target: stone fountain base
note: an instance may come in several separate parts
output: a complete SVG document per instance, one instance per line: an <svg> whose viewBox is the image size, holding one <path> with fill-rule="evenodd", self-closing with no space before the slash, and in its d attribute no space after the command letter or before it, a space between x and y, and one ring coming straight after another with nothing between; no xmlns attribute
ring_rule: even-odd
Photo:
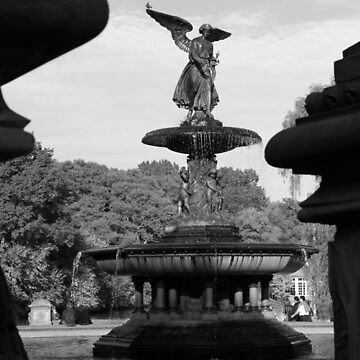
<svg viewBox="0 0 360 360"><path fill-rule="evenodd" d="M275 359L280 360L291 359L311 352L310 340L301 333L275 319L266 319L259 313L250 312L241 319L211 320L174 320L168 321L160 316L144 320L131 319L123 325L113 329L110 333L100 338L94 345L93 353L95 357L118 359L132 359L203 360L217 359L268 360Z"/></svg>
<svg viewBox="0 0 360 360"><path fill-rule="evenodd" d="M100 269L109 273L131 275L135 286L135 311L129 321L101 338L95 343L93 353L95 357L114 359L149 359L184 360L237 359L288 360L311 351L310 341L305 336L277 320L269 306L269 284L274 273L291 273L297 271L316 250L307 246L276 244L247 244L235 242L236 234L232 226L215 227L209 226L189 226L164 236L166 243L139 245L129 245L125 247L88 250L86 254L92 256ZM148 313L144 311L144 282L151 284L151 309Z"/></svg>

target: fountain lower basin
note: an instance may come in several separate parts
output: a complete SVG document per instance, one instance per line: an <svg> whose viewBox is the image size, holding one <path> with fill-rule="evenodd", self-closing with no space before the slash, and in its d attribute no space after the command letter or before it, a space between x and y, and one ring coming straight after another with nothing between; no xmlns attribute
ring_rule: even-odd
<svg viewBox="0 0 360 360"><path fill-rule="evenodd" d="M291 359L302 354L308 354L311 350L310 340L303 335L277 320L269 305L269 284L274 273L291 273L300 269L317 250L308 246L289 244L247 244L231 241L218 242L216 232L212 231L198 243L199 233L205 234L209 229L203 227L189 231L187 239L182 232L165 235L161 243L157 243L89 250L84 252L95 260L99 268L106 272L119 275L131 275L135 286L135 309L129 321L125 324L114 329L95 343L93 353L95 357L116 359L146 359L150 358L179 360L184 359L238 359L250 360ZM144 311L144 282L149 282L152 290L152 301L150 311ZM228 240L232 238L231 226L217 230L228 234ZM180 242L170 242L176 239Z"/></svg>
<svg viewBox="0 0 360 360"><path fill-rule="evenodd" d="M96 261L98 268L111 274L152 276L165 275L169 276L190 275L207 275L211 274L226 275L271 275L277 273L292 273L304 266L308 257L317 251L313 248L307 246L288 244L258 244L219 243L215 244L162 244L132 245L121 248L115 247L85 251Z"/></svg>

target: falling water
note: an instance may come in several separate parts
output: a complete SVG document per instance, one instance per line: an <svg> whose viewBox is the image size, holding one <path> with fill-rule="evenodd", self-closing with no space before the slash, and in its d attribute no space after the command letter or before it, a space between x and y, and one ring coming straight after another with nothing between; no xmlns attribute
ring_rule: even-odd
<svg viewBox="0 0 360 360"><path fill-rule="evenodd" d="M72 300L74 295L75 281L76 275L78 271L80 265L80 261L82 254L82 253L80 250L75 257L73 261L72 268L72 274L70 287L69 294L69 298L71 302Z"/></svg>
<svg viewBox="0 0 360 360"><path fill-rule="evenodd" d="M302 248L301 249L302 256L304 260L306 265L309 266L308 259L309 261L309 257L307 252L306 249Z"/></svg>
<svg viewBox="0 0 360 360"><path fill-rule="evenodd" d="M71 287L73 286L74 280L80 264L80 260L82 255L82 253L80 250L75 257L73 261L72 270Z"/></svg>
<svg viewBox="0 0 360 360"><path fill-rule="evenodd" d="M117 310L117 300L116 302L117 296L117 288L116 284L113 283L112 288L111 298L110 309L110 313L109 315L111 319L113 316L114 310ZM115 270L113 278L112 276L113 282L118 281L117 277L119 265L118 260L121 254L121 247L117 248L115 258Z"/></svg>

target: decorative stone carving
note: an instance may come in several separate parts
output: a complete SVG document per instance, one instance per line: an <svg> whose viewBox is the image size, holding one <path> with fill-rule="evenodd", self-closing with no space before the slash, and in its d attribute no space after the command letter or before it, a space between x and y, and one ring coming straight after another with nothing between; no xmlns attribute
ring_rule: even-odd
<svg viewBox="0 0 360 360"><path fill-rule="evenodd" d="M28 316L29 325L50 325L52 324L51 317L51 312L52 306L51 304L48 300L41 298L33 301L30 306L29 306L31 310Z"/></svg>

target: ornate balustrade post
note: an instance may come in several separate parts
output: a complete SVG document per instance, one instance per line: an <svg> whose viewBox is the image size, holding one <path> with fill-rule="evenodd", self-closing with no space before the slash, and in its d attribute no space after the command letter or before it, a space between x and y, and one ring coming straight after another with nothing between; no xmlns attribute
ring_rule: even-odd
<svg viewBox="0 0 360 360"><path fill-rule="evenodd" d="M281 131L270 140L265 151L266 159L271 165L282 168L292 168L294 173L301 174L320 175L322 179L318 190L306 200L300 204L302 208L297 216L301 221L336 225L337 229L334 242L329 243L329 277L330 289L333 301L335 340L335 360L360 360L360 313L359 309L360 299L359 281L360 245L360 172L357 165L360 158L360 42L343 51L343 59L335 61L335 85L324 89L322 92L315 92L306 97L305 106L309 116L297 119L295 127Z"/></svg>

